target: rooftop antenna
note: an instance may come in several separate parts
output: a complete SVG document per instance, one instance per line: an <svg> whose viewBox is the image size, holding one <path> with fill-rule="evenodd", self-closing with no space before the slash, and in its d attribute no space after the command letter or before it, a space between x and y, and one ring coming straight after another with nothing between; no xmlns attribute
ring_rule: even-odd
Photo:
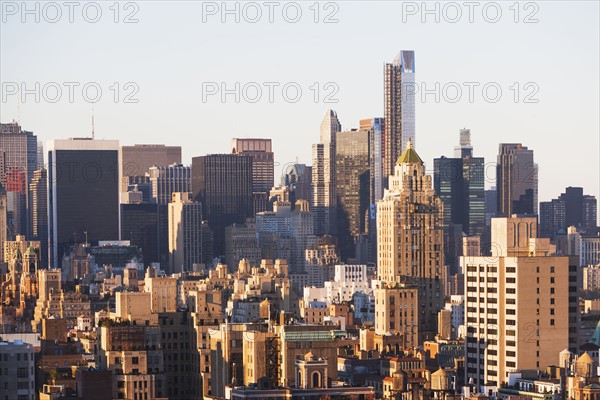
<svg viewBox="0 0 600 400"><path fill-rule="evenodd" d="M18 96L17 103L17 123L20 124L20 112L21 96Z"/></svg>
<svg viewBox="0 0 600 400"><path fill-rule="evenodd" d="M92 115L91 119L92 127L92 140L96 139L95 138L95 132L94 115L94 105L92 102Z"/></svg>

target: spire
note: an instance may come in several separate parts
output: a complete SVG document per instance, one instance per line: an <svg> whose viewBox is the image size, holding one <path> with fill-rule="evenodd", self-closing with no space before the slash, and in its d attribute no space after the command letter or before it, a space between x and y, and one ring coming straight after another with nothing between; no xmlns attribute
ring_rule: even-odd
<svg viewBox="0 0 600 400"><path fill-rule="evenodd" d="M410 138L407 142L406 149L398 159L396 164L412 163L416 163L423 164L422 160L414 149L414 147L411 139Z"/></svg>

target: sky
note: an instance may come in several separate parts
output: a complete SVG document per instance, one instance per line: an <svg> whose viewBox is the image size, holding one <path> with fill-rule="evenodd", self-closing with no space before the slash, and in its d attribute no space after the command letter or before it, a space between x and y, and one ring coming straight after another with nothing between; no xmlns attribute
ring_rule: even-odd
<svg viewBox="0 0 600 400"><path fill-rule="evenodd" d="M494 185L493 167L500 142L520 142L534 150L539 169L539 200L555 198L568 186L584 186L584 192L600 198L600 111L599 1L472 2L395 2L391 1L281 2L203 2L197 1L75 2L73 6L63 2L23 2L1 1L0 38L1 122L18 120L24 129L34 131L42 141L91 135L92 103L96 138L119 139L122 144L157 143L183 146L183 161L188 164L193 156L228 152L233 137L272 137L276 161L276 181L287 163L297 161L311 165L311 144L319 142L319 125L327 109L335 109L345 131L358 126L360 119L383 116L383 66L401 50L414 50L416 62L416 149L431 170L435 156L452 156L461 128L470 128L475 156L483 156L490 165L486 186Z"/></svg>

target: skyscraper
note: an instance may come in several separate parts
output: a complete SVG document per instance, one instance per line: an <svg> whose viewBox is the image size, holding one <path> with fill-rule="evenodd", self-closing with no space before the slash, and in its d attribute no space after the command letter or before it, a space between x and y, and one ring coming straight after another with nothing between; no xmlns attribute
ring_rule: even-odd
<svg viewBox="0 0 600 400"><path fill-rule="evenodd" d="M4 172L3 176L7 197L8 227L9 237L13 238L18 234L29 234L29 223L28 217L29 193L28 188L34 173L38 168L38 151L37 136L31 132L22 130L21 126L15 121L0 125L0 152L4 152Z"/></svg>
<svg viewBox="0 0 600 400"><path fill-rule="evenodd" d="M369 208L370 194L370 154L369 150L370 136L370 129L361 129L336 133L336 155L335 178L336 184L337 234L340 245L340 257L345 261L355 257L355 249L359 235L364 234L367 229L365 222Z"/></svg>
<svg viewBox="0 0 600 400"><path fill-rule="evenodd" d="M449 158L443 157L434 159L434 188L444 205L444 226L447 239L453 231L463 232L467 235L483 235L485 230L484 163L484 157L473 157L473 149L470 138L470 130L461 128L459 146L455 147L455 158ZM446 245L446 263L453 267L457 266L458 260L455 256L460 255L461 243L451 246L447 240Z"/></svg>
<svg viewBox="0 0 600 400"><path fill-rule="evenodd" d="M129 240L131 244L137 246L142 249L143 257L145 265L156 262L160 263L165 267L168 263L168 204L144 203L136 203L134 204L121 204L121 240Z"/></svg>
<svg viewBox="0 0 600 400"><path fill-rule="evenodd" d="M40 262L43 269L48 267L48 214L47 191L47 170L43 167L34 172L33 178L30 185L31 201L31 210L32 226L31 239L41 242Z"/></svg>
<svg viewBox="0 0 600 400"><path fill-rule="evenodd" d="M566 233L568 227L573 226L585 233L595 233L597 216L596 213L596 200L594 196L583 194L583 188L579 187L567 187L565 191L557 198L547 202L540 202L540 236L553 239L558 232Z"/></svg>
<svg viewBox="0 0 600 400"><path fill-rule="evenodd" d="M291 197L296 200L305 200L309 202L309 207L312 211L312 166L307 166L304 164L295 163L288 166L285 170L281 180L281 186L288 187L291 193Z"/></svg>
<svg viewBox="0 0 600 400"><path fill-rule="evenodd" d="M175 163L167 166L152 166L149 170L150 180L152 187L152 195L153 201L159 204L167 204L172 201L172 194L178 192L191 192L191 166L185 166L179 163Z"/></svg>
<svg viewBox="0 0 600 400"><path fill-rule="evenodd" d="M391 63L385 63L384 71L385 97L384 101L385 113L385 125L383 145L383 160L384 168L383 172L384 178L394 174L394 165L399 156L406 147L409 139L415 145L415 90L415 52L410 50L401 50Z"/></svg>
<svg viewBox="0 0 600 400"><path fill-rule="evenodd" d="M202 249L202 204L197 202L192 201L192 197L191 193L173 193L173 199L169 206L169 240L170 272L173 273L191 271L194 263L201 263L203 258Z"/></svg>
<svg viewBox="0 0 600 400"><path fill-rule="evenodd" d="M399 282L417 287L419 300L418 319L421 330L419 334L420 342L428 338L432 339L437 331L437 313L443 307L444 295L443 269L444 265L443 216L443 204L440 198L436 195L432 186L432 177L425 174L425 165L414 149L410 140L406 149L398 160L395 168L394 175L389 177L389 189L385 191L383 199L377 203L377 237L378 279L383 288L396 289Z"/></svg>
<svg viewBox="0 0 600 400"><path fill-rule="evenodd" d="M336 112L328 109L321 123L320 130L320 144L313 144L313 168L312 172L313 192L313 207L312 212L315 219L314 229L316 235L336 235L336 184L335 180L336 152L336 134L341 131L341 125L338 119Z"/></svg>
<svg viewBox="0 0 600 400"><path fill-rule="evenodd" d="M129 177L138 177L143 176L148 173L150 168L154 166L165 167L175 163L179 165L182 161L181 150L181 146L167 146L163 144L137 144L133 146L121 146L122 158L122 163L121 161L123 182L121 191L127 191L127 186L129 183Z"/></svg>
<svg viewBox="0 0 600 400"><path fill-rule="evenodd" d="M282 258L287 260L291 273L300 273L304 271L305 249L316 246L317 240L313 233L313 218L308 208L308 202L299 199L293 211L289 202L275 202L273 212L262 212L256 215L256 233L263 258Z"/></svg>
<svg viewBox="0 0 600 400"><path fill-rule="evenodd" d="M48 173L49 191L48 196L50 265L55 268L59 266L66 246L87 241L93 243L103 240L115 240L119 238L119 225L120 151L119 142L114 140L95 140L84 138L77 138L68 140L55 140L48 143Z"/></svg>
<svg viewBox="0 0 600 400"><path fill-rule="evenodd" d="M268 194L274 184L274 156L271 139L246 139L234 138L231 145L232 149L232 154L248 155L252 157L252 174L254 213L265 211L267 208Z"/></svg>
<svg viewBox="0 0 600 400"><path fill-rule="evenodd" d="M387 177L384 177L384 151L383 147L385 128L384 118L378 117L360 120L360 129L364 129L369 130L370 183L370 203L374 208L377 201L382 200L384 189L384 183Z"/></svg>
<svg viewBox="0 0 600 400"><path fill-rule="evenodd" d="M0 183L0 248L4 249L4 244L7 239L7 203L6 192L3 185ZM4 263L4 258L3 251L0 251L0 263Z"/></svg>
<svg viewBox="0 0 600 400"><path fill-rule="evenodd" d="M252 157L244 155L220 154L193 157L192 161L192 179L193 201L202 203L203 216L207 221L213 233L214 243L214 257L225 256L225 227L237 223L243 223L249 217L253 217L252 172Z"/></svg>
<svg viewBox="0 0 600 400"><path fill-rule="evenodd" d="M504 143L499 145L499 153L497 159L496 177L498 216L509 217L514 214L524 214L533 215L538 213L538 166L534 162L533 150L531 150L519 143Z"/></svg>

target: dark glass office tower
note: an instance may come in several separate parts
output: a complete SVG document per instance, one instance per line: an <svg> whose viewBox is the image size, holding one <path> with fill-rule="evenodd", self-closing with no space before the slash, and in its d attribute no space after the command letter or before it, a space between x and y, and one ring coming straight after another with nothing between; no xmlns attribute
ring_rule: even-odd
<svg viewBox="0 0 600 400"><path fill-rule="evenodd" d="M48 174L49 190L48 197L50 266L54 268L60 267L59 262L62 258L66 246L87 241L93 244L101 240L117 240L119 236L119 224L120 150L119 141L83 139L57 140L49 142L48 155Z"/></svg>
<svg viewBox="0 0 600 400"><path fill-rule="evenodd" d="M484 157L473 157L473 150L470 139L470 131L463 128L460 132L460 145L455 148L455 154L454 158L443 157L434 159L434 189L444 203L444 225L447 229L451 225L461 225L464 233L468 235L481 235L485 230L484 163Z"/></svg>
<svg viewBox="0 0 600 400"><path fill-rule="evenodd" d="M370 129L362 129L336 133L336 161L335 170L337 206L337 231L341 258L346 261L355 258L355 248L359 235L366 232L365 218L369 209L370 195L370 158L369 149Z"/></svg>
<svg viewBox="0 0 600 400"><path fill-rule="evenodd" d="M443 209L445 244L445 263L450 266L451 273L457 272L459 258L462 254L462 234L484 236L485 230L484 162L484 157L473 157L473 150L470 139L470 130L461 128L459 145L455 149L454 158L443 157L434 159L434 189L441 199L444 205Z"/></svg>
<svg viewBox="0 0 600 400"><path fill-rule="evenodd" d="M144 261L147 265L153 262L158 262L165 268L168 264L168 204L142 203L136 204L121 204L121 240L130 240L132 245L136 245L142 250Z"/></svg>
<svg viewBox="0 0 600 400"><path fill-rule="evenodd" d="M249 217L253 216L252 158L246 155L222 154L195 157L192 160L192 181L193 201L202 203L203 218L208 220L208 224L213 233L214 247L214 257L225 256L225 227L237 223L243 223Z"/></svg>

